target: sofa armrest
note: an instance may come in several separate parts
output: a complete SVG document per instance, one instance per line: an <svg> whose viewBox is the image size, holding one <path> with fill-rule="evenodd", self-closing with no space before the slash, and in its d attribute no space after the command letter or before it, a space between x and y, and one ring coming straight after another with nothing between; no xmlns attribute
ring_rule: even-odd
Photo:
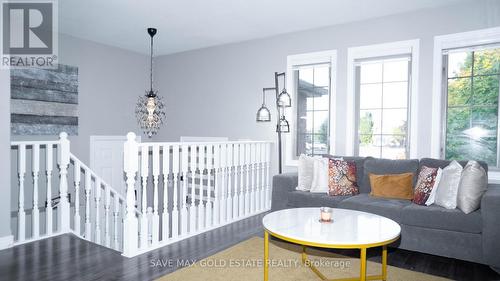
<svg viewBox="0 0 500 281"><path fill-rule="evenodd" d="M500 242L499 238L500 236L500 185L489 185L488 189L482 198L481 203L482 225L483 255L485 262L491 266L499 268L500 264Z"/></svg>
<svg viewBox="0 0 500 281"><path fill-rule="evenodd" d="M287 208L288 200L288 193L289 193L295 190L298 184L298 173L284 173L273 176L272 187L272 201L271 208L273 211Z"/></svg>

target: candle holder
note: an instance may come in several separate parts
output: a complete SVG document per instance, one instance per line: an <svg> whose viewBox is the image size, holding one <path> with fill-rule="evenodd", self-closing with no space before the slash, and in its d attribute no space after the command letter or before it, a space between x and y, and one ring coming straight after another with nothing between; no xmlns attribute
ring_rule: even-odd
<svg viewBox="0 0 500 281"><path fill-rule="evenodd" d="M332 215L333 209L329 207L321 207L320 210L320 217L319 221L322 223L331 223L333 222Z"/></svg>

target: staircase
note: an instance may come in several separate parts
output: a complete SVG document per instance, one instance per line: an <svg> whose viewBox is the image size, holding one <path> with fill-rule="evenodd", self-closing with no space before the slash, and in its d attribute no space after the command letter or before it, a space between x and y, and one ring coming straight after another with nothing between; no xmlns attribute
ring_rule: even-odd
<svg viewBox="0 0 500 281"><path fill-rule="evenodd" d="M224 225L270 210L270 161L271 143L255 141L227 142L170 142L140 143L135 141L135 134L129 132L124 148L124 176L126 180L126 194L120 194L74 155L70 152L70 142L66 133L61 133L58 141L16 141L11 143L11 158L17 163L12 169L19 181L12 192L18 199L18 208L12 215L12 228L16 245L70 232L81 238L120 252L125 256L132 257Z"/></svg>
<svg viewBox="0 0 500 281"><path fill-rule="evenodd" d="M18 182L17 189L12 191L18 197L18 207L17 214L14 218L15 245L29 242L65 233L72 233L82 238L121 252L123 248L123 220L125 205L125 199L120 194L70 152L70 143L66 133L61 133L58 141L23 141L11 143L11 158L17 162L17 171ZM54 204L54 197L58 201Z"/></svg>

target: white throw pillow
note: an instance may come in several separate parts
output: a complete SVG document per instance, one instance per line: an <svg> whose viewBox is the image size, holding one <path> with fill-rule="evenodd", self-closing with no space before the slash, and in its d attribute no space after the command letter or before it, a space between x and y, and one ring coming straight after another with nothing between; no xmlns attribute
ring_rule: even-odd
<svg viewBox="0 0 500 281"><path fill-rule="evenodd" d="M317 193L327 193L329 189L328 184L328 167L329 163L328 158L318 157L314 157L314 174L310 192Z"/></svg>
<svg viewBox="0 0 500 281"><path fill-rule="evenodd" d="M470 160L464 168L462 174L458 190L457 203L457 207L461 210L466 214L468 214L476 210L480 207L481 198L487 189L487 174L483 167L476 161Z"/></svg>
<svg viewBox="0 0 500 281"><path fill-rule="evenodd" d="M425 204L426 205L428 206L433 204L435 200L436 191L437 191L442 174L443 170L440 168L439 168L434 182L433 187Z"/></svg>
<svg viewBox="0 0 500 281"><path fill-rule="evenodd" d="M296 189L298 190L305 191L309 191L311 188L312 183L313 179L314 165L314 158L303 154L302 153L299 157L298 172L298 185Z"/></svg>
<svg viewBox="0 0 500 281"><path fill-rule="evenodd" d="M457 197L459 185L463 168L457 161L453 160L448 166L443 169L440 181L438 187L436 191L434 204L441 206L447 209L455 209L457 206Z"/></svg>

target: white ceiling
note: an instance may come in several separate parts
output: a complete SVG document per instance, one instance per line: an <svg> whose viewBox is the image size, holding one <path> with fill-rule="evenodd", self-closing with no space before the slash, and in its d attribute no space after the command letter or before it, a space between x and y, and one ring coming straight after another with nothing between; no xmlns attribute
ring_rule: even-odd
<svg viewBox="0 0 500 281"><path fill-rule="evenodd" d="M362 20L422 9L455 4L466 0L105 0L60 0L59 5L59 26L60 32L81 38L146 54L149 52L149 42L146 27L158 27L158 33L155 39L155 55L161 55L189 50L271 36L285 33Z"/></svg>

